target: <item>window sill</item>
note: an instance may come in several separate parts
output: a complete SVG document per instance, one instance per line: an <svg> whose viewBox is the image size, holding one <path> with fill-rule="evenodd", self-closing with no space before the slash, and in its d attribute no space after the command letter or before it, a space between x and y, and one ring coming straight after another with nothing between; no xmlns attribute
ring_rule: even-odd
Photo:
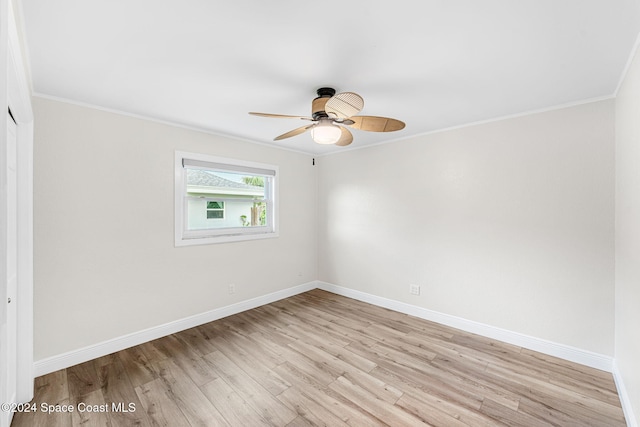
<svg viewBox="0 0 640 427"><path fill-rule="evenodd" d="M244 234L211 236L201 237L196 237L176 239L175 242L175 247L216 244L242 241L257 240L280 237L277 232L269 232L267 233Z"/></svg>

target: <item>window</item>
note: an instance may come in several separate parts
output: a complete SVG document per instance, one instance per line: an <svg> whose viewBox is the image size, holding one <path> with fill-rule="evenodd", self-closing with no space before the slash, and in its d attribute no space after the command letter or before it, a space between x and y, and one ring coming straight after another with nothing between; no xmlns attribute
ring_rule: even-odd
<svg viewBox="0 0 640 427"><path fill-rule="evenodd" d="M207 219L224 219L224 201L208 201L206 209Z"/></svg>
<svg viewBox="0 0 640 427"><path fill-rule="evenodd" d="M277 166L236 160L192 153L176 152L175 159L175 246L217 243L244 240L277 237Z"/></svg>

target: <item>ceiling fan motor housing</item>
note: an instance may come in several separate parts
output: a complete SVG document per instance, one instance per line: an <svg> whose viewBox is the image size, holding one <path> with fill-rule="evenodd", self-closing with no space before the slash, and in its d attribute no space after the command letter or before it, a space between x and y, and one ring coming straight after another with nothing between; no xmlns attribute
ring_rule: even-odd
<svg viewBox="0 0 640 427"><path fill-rule="evenodd" d="M335 89L327 87L323 87L318 89L317 90L317 95L319 96L312 101L312 117L316 120L329 117L325 111L325 106L328 100L336 93Z"/></svg>

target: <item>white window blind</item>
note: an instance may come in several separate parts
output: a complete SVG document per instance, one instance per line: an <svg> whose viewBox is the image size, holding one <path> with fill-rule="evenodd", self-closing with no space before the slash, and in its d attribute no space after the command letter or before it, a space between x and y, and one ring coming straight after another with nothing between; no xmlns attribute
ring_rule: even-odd
<svg viewBox="0 0 640 427"><path fill-rule="evenodd" d="M255 175L270 176L275 176L276 171L272 169L266 169L241 165L237 165L213 162L184 158L182 163L183 167L187 167L195 169L213 170L228 171L236 173L246 173Z"/></svg>

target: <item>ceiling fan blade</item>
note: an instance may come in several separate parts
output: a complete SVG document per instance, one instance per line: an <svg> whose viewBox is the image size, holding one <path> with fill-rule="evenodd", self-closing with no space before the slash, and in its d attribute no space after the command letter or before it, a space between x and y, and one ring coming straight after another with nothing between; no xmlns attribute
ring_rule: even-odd
<svg viewBox="0 0 640 427"><path fill-rule="evenodd" d="M388 132L400 130L405 127L405 123L399 120L385 117L369 116L354 116L349 118L355 122L351 127L360 130L376 132Z"/></svg>
<svg viewBox="0 0 640 427"><path fill-rule="evenodd" d="M300 127L285 133L274 138L274 141L276 141L292 137L301 134L315 126L315 124L310 124L312 125L308 125Z"/></svg>
<svg viewBox="0 0 640 427"><path fill-rule="evenodd" d="M340 146L346 146L352 143L353 139L351 132L347 129L343 127L340 127L342 133L340 138L335 144L335 145Z"/></svg>
<svg viewBox="0 0 640 427"><path fill-rule="evenodd" d="M340 118L349 118L360 112L364 106L364 99L359 95L352 92L344 92L335 95L328 100L325 105L325 112L330 116L334 116Z"/></svg>
<svg viewBox="0 0 640 427"><path fill-rule="evenodd" d="M308 120L314 120L313 118L309 117L297 116L289 115L273 114L267 113L253 112L249 112L249 114L257 116L273 118L290 118Z"/></svg>

